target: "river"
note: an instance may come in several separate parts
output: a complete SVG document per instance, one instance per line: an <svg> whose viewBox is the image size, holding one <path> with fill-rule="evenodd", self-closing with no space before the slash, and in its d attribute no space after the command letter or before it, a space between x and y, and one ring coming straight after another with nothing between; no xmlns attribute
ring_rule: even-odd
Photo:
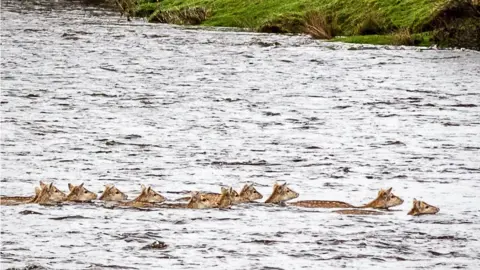
<svg viewBox="0 0 480 270"><path fill-rule="evenodd" d="M52 182L66 192L68 183L81 184L95 192L102 192L104 184L113 183L133 198L140 192L140 184L149 185L171 200L183 195L178 192L196 190L219 191L221 185L230 185L238 190L244 183L253 182L266 199L275 182L285 182L304 199L342 200L358 205L372 200L381 188L393 187L393 192L406 202L384 216L350 216L333 213L328 209L305 209L257 204L240 205L228 210L157 209L150 211L106 208L89 204L52 207L34 205L1 206L1 268L29 266L33 269L289 269L479 269L480 263L480 53L472 51L342 44L316 41L304 36L279 35L153 24L138 20L128 22L117 13L71 1L1 1L1 7L1 195L30 195L40 180ZM415 197L442 209L437 215L414 217L406 215ZM161 250L142 249L155 241L162 241L168 246ZM36 211L42 215L25 215L24 210Z"/></svg>

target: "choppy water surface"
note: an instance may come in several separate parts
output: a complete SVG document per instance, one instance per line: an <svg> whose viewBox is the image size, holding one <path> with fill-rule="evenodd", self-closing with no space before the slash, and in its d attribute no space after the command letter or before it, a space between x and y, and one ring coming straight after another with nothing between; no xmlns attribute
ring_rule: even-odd
<svg viewBox="0 0 480 270"><path fill-rule="evenodd" d="M1 48L1 152L2 156L1 195L31 195L39 180L53 181L65 191L69 182L76 184L83 182L91 191L100 192L106 183L114 183L132 198L139 192L141 183L150 185L172 200L181 195L174 192L193 190L219 191L219 185L232 185L238 189L247 181L256 183L258 190L267 197L274 181L285 181L305 199L332 199L361 204L371 200L380 188L391 187L406 203L386 216L342 216L326 210L302 210L291 207L267 207L260 204L234 207L230 210L191 210L165 209L150 211L110 209L88 205L45 207L34 205L1 208L1 268L33 265L57 269L142 269L163 267L167 269L241 269L364 268L427 269L442 268L475 269L480 266L480 89L480 53L468 51L441 51L367 46L360 50L351 50L359 46L317 42L304 37L187 29L138 21L129 23L112 13L60 1L47 6L29 1L2 1ZM442 208L438 215L412 218L406 215L414 197ZM141 249L155 241L163 241L169 246L162 250ZM43 215L25 215L24 210L32 210Z"/></svg>

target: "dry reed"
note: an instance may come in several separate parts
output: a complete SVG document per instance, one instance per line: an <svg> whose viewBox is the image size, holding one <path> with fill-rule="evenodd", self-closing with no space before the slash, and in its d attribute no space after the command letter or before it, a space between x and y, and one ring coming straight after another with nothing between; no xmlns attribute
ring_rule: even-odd
<svg viewBox="0 0 480 270"><path fill-rule="evenodd" d="M196 25L200 24L207 19L209 13L207 9L203 7L193 7L191 8L185 8L176 10L158 11L151 17L150 21L153 22L174 24L187 25Z"/></svg>
<svg viewBox="0 0 480 270"><path fill-rule="evenodd" d="M392 43L395 45L402 45L411 46L415 45L415 41L414 37L411 32L408 28L399 29L399 30L393 34L392 39Z"/></svg>
<svg viewBox="0 0 480 270"><path fill-rule="evenodd" d="M317 39L330 39L333 37L331 24L328 21L326 17L317 11L310 11L305 14L305 21L304 32Z"/></svg>

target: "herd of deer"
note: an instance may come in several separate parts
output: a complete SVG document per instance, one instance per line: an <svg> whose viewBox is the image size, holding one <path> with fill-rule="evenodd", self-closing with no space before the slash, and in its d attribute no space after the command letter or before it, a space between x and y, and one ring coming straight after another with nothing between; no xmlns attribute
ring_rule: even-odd
<svg viewBox="0 0 480 270"><path fill-rule="evenodd" d="M192 192L191 196L178 199L175 201L184 201L184 203L167 203L166 198L149 187L142 185L142 189L140 195L131 201L127 201L128 196L113 185L108 184L98 200L114 202L116 207L126 207L143 208L147 207L200 209L211 208L229 208L233 205L244 203L248 203L264 198L255 188L252 184L246 184L239 193L231 188L221 188L221 193ZM272 204L289 205L298 207L313 208L343 208L345 209L334 211L335 213L354 215L380 215L386 213L378 210L387 210L392 207L400 205L404 202L402 199L392 193L392 188L385 190L381 189L374 200L362 206L356 206L340 201L308 200L285 203L290 200L297 198L299 194L288 187L286 183L282 184L275 183L273 187L273 192L265 202L267 204ZM90 202L97 199L97 195L84 187L83 183L77 186L70 184L68 186L70 191L68 195L61 191L51 183L49 184L40 181L40 186L35 188L35 196L23 197L17 196L13 197L3 196L0 197L0 205L38 204L45 205L86 202ZM414 199L412 208L407 214L415 216L427 214L435 214L439 212L439 208Z"/></svg>

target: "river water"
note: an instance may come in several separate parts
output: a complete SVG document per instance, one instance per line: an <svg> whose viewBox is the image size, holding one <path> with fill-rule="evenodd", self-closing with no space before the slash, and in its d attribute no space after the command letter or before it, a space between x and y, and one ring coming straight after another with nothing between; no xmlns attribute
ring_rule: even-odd
<svg viewBox="0 0 480 270"><path fill-rule="evenodd" d="M35 205L1 207L1 268L31 266L49 269L353 269L479 269L480 258L480 53L471 51L364 46L315 41L303 36L288 36L148 24L140 20L128 22L117 13L62 0L49 3L3 0L1 9L1 195L31 195L39 180L52 181L66 192L68 183L82 184L94 192L101 192L104 184L114 183L132 198L138 194L141 184L150 185L171 200L183 195L177 192L193 190L219 191L221 185L231 185L238 189L246 182L253 182L266 199L276 181L285 181L305 199L343 200L358 205L373 199L380 188L391 187L406 202L385 216L343 216L326 209L312 210L257 204L236 206L229 210L198 210L160 209L149 211L105 208L93 205L46 207ZM442 209L436 216L411 217L406 215L415 197ZM142 249L155 241L165 241L166 249ZM42 215L25 215L24 210L36 211Z"/></svg>

